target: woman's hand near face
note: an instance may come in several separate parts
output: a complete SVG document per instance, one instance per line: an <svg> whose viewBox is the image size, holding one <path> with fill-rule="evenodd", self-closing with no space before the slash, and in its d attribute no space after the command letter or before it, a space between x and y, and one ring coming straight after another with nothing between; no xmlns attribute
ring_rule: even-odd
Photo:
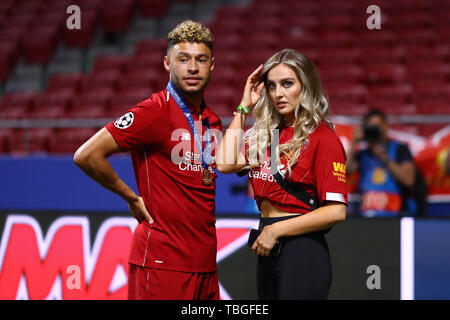
<svg viewBox="0 0 450 320"><path fill-rule="evenodd" d="M244 107L252 108L258 101L260 99L262 90L265 84L260 80L260 75L264 65L260 65L247 79L242 99L240 104Z"/></svg>

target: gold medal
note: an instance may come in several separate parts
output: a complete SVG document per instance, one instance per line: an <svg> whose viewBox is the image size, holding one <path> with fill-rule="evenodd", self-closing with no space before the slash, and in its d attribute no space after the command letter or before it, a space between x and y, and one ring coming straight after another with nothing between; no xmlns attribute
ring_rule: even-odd
<svg viewBox="0 0 450 320"><path fill-rule="evenodd" d="M212 176L208 168L203 168L202 173L202 181L204 185L210 185L212 181Z"/></svg>

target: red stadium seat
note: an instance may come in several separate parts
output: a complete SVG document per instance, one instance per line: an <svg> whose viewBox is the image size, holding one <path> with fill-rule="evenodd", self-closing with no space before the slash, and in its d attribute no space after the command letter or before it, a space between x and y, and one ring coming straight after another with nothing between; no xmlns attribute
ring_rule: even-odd
<svg viewBox="0 0 450 320"><path fill-rule="evenodd" d="M404 45L434 45L437 39L436 34L433 30L429 29L424 29L418 28L416 29L409 29L399 30L395 32L395 40L397 44Z"/></svg>
<svg viewBox="0 0 450 320"><path fill-rule="evenodd" d="M385 100L371 100L373 101L369 101L369 106L372 108L384 111L386 114L391 115L413 115L417 114L418 109L416 105L414 104L404 104L393 101Z"/></svg>
<svg viewBox="0 0 450 320"><path fill-rule="evenodd" d="M436 81L438 80L444 82L450 80L450 64L446 63L443 63L432 61L426 62L411 64L409 67L409 72L413 80L419 79L422 80L427 79Z"/></svg>
<svg viewBox="0 0 450 320"><path fill-rule="evenodd" d="M92 43L96 28L97 23L98 15L96 11L91 9L82 9L82 14L81 29L73 29L63 28L63 34L64 42L68 47L75 48L86 48Z"/></svg>
<svg viewBox="0 0 450 320"><path fill-rule="evenodd" d="M43 11L36 15L30 24L30 28L49 27L57 27L58 31L58 32L62 31L62 26L66 27L66 21L67 17L65 7L64 9L58 12L51 12Z"/></svg>
<svg viewBox="0 0 450 320"><path fill-rule="evenodd" d="M135 53L136 55L140 55L142 53L158 53L161 55L165 54L166 48L166 41L161 39L154 39L150 40L142 40L137 43L135 47Z"/></svg>
<svg viewBox="0 0 450 320"><path fill-rule="evenodd" d="M411 85L407 84L399 84L397 85L381 85L369 87L368 95L367 98L369 102L373 101L388 102L393 102L403 104L411 102L412 98L413 90Z"/></svg>
<svg viewBox="0 0 450 320"><path fill-rule="evenodd" d="M372 64L365 66L365 69L367 76L368 81L372 83L380 83L378 84L387 83L402 83L408 79L408 74L407 70L404 66L400 64L390 63L378 63L376 64Z"/></svg>
<svg viewBox="0 0 450 320"><path fill-rule="evenodd" d="M83 76L82 74L53 74L49 79L47 83L47 92L52 92L70 90L74 92L78 92L80 88L80 83Z"/></svg>
<svg viewBox="0 0 450 320"><path fill-rule="evenodd" d="M10 73L16 65L18 61L19 57L19 42L15 40L0 40L0 82L5 82L8 77Z"/></svg>
<svg viewBox="0 0 450 320"><path fill-rule="evenodd" d="M324 2L319 2L320 4L320 12L321 12L333 15L346 14L350 14L353 12L354 8L354 3L353 3L349 1L322 1Z"/></svg>
<svg viewBox="0 0 450 320"><path fill-rule="evenodd" d="M364 65L374 64L379 63L404 63L406 59L407 55L407 50L403 47L393 46L395 47L384 46L386 47L372 47L369 49L363 49L364 54L361 55L361 60Z"/></svg>
<svg viewBox="0 0 450 320"><path fill-rule="evenodd" d="M395 29L404 29L409 28L407 29L416 28L425 29L431 27L433 22L432 16L427 12L422 12L415 12L409 13L411 12L404 13L400 12L396 14L389 22L389 26Z"/></svg>
<svg viewBox="0 0 450 320"><path fill-rule="evenodd" d="M0 102L0 108L6 108L4 109L11 108L21 108L25 110L31 109L34 105L34 99L36 98L37 94L33 92L14 92L10 93L6 93L2 98Z"/></svg>
<svg viewBox="0 0 450 320"><path fill-rule="evenodd" d="M353 44L354 42L354 36L352 32L343 30L326 30L321 33L320 37L319 46L322 47L347 47Z"/></svg>
<svg viewBox="0 0 450 320"><path fill-rule="evenodd" d="M125 55L112 54L108 54L106 55L102 55L96 58L92 69L92 73L96 73L101 72L112 70L118 70L119 72L123 71L124 66L128 62L129 58L129 57Z"/></svg>
<svg viewBox="0 0 450 320"><path fill-rule="evenodd" d="M363 29L359 33L355 34L354 45L365 47L365 46L369 46L375 48L379 48L385 46L391 46L395 44L395 37L393 31L383 29L379 30L371 30L367 29L364 21L363 25Z"/></svg>
<svg viewBox="0 0 450 320"><path fill-rule="evenodd" d="M31 32L27 39L23 44L24 50L24 54L26 62L31 63L48 64L51 58L52 54L56 47L58 38L58 26L52 26L50 27L44 27L34 28Z"/></svg>
<svg viewBox="0 0 450 320"><path fill-rule="evenodd" d="M443 82L429 81L431 82L422 82L414 87L414 92L413 96L416 101L423 99L446 99L450 100L450 84Z"/></svg>
<svg viewBox="0 0 450 320"><path fill-rule="evenodd" d="M160 71L164 71L163 62L163 55L159 53L156 52L152 53L141 53L132 57L125 62L124 67L124 73L130 73L138 71L147 70Z"/></svg>
<svg viewBox="0 0 450 320"><path fill-rule="evenodd" d="M101 10L102 22L105 32L110 33L124 33L129 27L131 22L132 14L133 0L113 0L108 2L108 5L103 5Z"/></svg>
<svg viewBox="0 0 450 320"><path fill-rule="evenodd" d="M366 99L367 92L367 88L365 86L356 84L347 84L333 83L333 84L325 87L325 92L329 95L330 104L332 105L336 103L347 103L358 104L365 103Z"/></svg>
<svg viewBox="0 0 450 320"><path fill-rule="evenodd" d="M348 64L359 64L362 54L361 48L336 48L329 51L325 51L320 54L318 60L319 64L335 64L339 63Z"/></svg>
<svg viewBox="0 0 450 320"><path fill-rule="evenodd" d="M423 99L419 101L418 106L418 112L421 114L442 115L450 115L450 104L448 99L443 98L441 99Z"/></svg>
<svg viewBox="0 0 450 320"><path fill-rule="evenodd" d="M89 74L83 77L80 82L80 86L81 92L95 92L98 90L108 90L115 91L116 87L117 80L119 79L121 74L119 70L113 70L108 70Z"/></svg>
<svg viewBox="0 0 450 320"><path fill-rule="evenodd" d="M13 26L6 26L0 29L0 43L7 43L7 42L16 44L19 50L21 50L22 42L22 41L24 37L28 30L24 27L17 26L11 25Z"/></svg>
<svg viewBox="0 0 450 320"><path fill-rule="evenodd" d="M356 116L361 116L365 114L369 111L369 107L366 104L350 102L342 101L333 101L329 104L329 108L331 115L335 115Z"/></svg>
<svg viewBox="0 0 450 320"><path fill-rule="evenodd" d="M56 154L74 154L77 149L94 134L98 130L89 128L81 128L77 129L56 129L54 134L51 137L49 143L49 152Z"/></svg>
<svg viewBox="0 0 450 320"><path fill-rule="evenodd" d="M211 108L216 115L220 118L227 117L232 117L235 110L235 108L230 108L230 106L226 104L222 103L218 103L210 104L208 103L209 108Z"/></svg>
<svg viewBox="0 0 450 320"><path fill-rule="evenodd" d="M65 110L64 106L52 105L37 109L33 109L33 110L29 112L27 118L38 119L56 119L63 118Z"/></svg>
<svg viewBox="0 0 450 320"><path fill-rule="evenodd" d="M293 0L295 1L288 1L283 3L284 5L284 14L287 15L292 16L292 14L297 15L307 16L308 15L313 15L319 13L321 9L319 3L315 1L316 2L301 2L297 1Z"/></svg>
<svg viewBox="0 0 450 320"><path fill-rule="evenodd" d="M450 10L449 12L450 7L447 7L446 10L443 8L443 3L440 3L437 10L436 11L432 13L433 19L433 24L434 28L439 29L447 27L450 27Z"/></svg>
<svg viewBox="0 0 450 320"><path fill-rule="evenodd" d="M293 16L291 12L289 15L282 16L282 20L284 25L286 25L286 30L288 30L292 33L296 34L302 32L313 32L317 30L321 27L319 19L313 15L302 15L300 16L294 15Z"/></svg>
<svg viewBox="0 0 450 320"><path fill-rule="evenodd" d="M70 91L62 91L60 92L48 92L40 95L35 98L34 103L34 109L43 109L49 106L61 106L63 109L69 107L69 104L72 97L72 92Z"/></svg>
<svg viewBox="0 0 450 320"><path fill-rule="evenodd" d="M164 0L137 0L138 9L140 14L145 17L149 17L160 18L164 16L167 12L168 8L168 2Z"/></svg>
<svg viewBox="0 0 450 320"><path fill-rule="evenodd" d="M10 12L10 14L5 18L7 19L3 22L3 26L7 27L9 26L13 26L17 28L27 29L33 21L35 14L36 13L28 12L14 11L16 12ZM16 8L18 7L14 7L12 8Z"/></svg>
<svg viewBox="0 0 450 320"><path fill-rule="evenodd" d="M248 12L248 7L244 6L223 6L218 8L215 12L214 21L225 21L230 19L239 18L245 19L245 17Z"/></svg>
<svg viewBox="0 0 450 320"><path fill-rule="evenodd" d="M410 48L406 58L407 62L411 65L428 61L436 63L445 63L448 59L450 55L450 45L438 45L433 47L425 46L421 46Z"/></svg>
<svg viewBox="0 0 450 320"><path fill-rule="evenodd" d="M363 81L366 76L363 69L359 66L355 64L334 63L326 64L322 64L318 67L320 79L330 86L332 82L346 83L359 83Z"/></svg>
<svg viewBox="0 0 450 320"><path fill-rule="evenodd" d="M341 30L347 30L351 29L354 23L354 20L352 15L347 13L342 13L330 14L330 11L321 11L324 13L320 15L320 19L321 25L324 29Z"/></svg>
<svg viewBox="0 0 450 320"><path fill-rule="evenodd" d="M232 33L228 34L228 31L227 33L223 33L215 34L214 47L215 54L216 52L220 52L223 50L236 50L240 49L243 42L241 35L238 33Z"/></svg>
<svg viewBox="0 0 450 320"><path fill-rule="evenodd" d="M85 105L73 107L66 111L64 113L63 117L66 118L81 118L85 119L98 118L102 118L105 112L104 105L100 104L96 105L97 104L93 104L89 105Z"/></svg>
<svg viewBox="0 0 450 320"><path fill-rule="evenodd" d="M145 100L149 98L152 93L147 89L140 89L136 88L136 89L114 95L111 101L109 108L108 107L102 117L113 119L117 118L124 114L128 110L140 102Z"/></svg>
<svg viewBox="0 0 450 320"><path fill-rule="evenodd" d="M111 102L112 97L114 96L114 92L110 89L100 89L96 91L84 92L72 97L71 102L71 107L74 109L81 109L87 106L103 106L104 109L108 108Z"/></svg>
<svg viewBox="0 0 450 320"><path fill-rule="evenodd" d="M19 119L28 117L28 112L34 104L35 93L29 93L26 92L22 93L6 93L3 97L0 103L0 119Z"/></svg>
<svg viewBox="0 0 450 320"><path fill-rule="evenodd" d="M280 24L282 23L281 19L276 16L272 14L266 15L257 15L256 16L254 12L249 15L245 21L246 26L243 30L243 34L261 33L265 32L270 33L279 33Z"/></svg>
<svg viewBox="0 0 450 320"><path fill-rule="evenodd" d="M0 128L0 154L9 152L9 143L8 139L13 133L13 129L5 128Z"/></svg>
<svg viewBox="0 0 450 320"><path fill-rule="evenodd" d="M245 49L252 50L271 49L269 50L277 51L283 48L277 48L279 45L279 38L278 34L270 31L266 31L264 32L249 32L245 35L246 41L242 43L240 47Z"/></svg>
<svg viewBox="0 0 450 320"><path fill-rule="evenodd" d="M307 49L318 47L320 46L320 38L312 32L308 31L304 31L300 28L294 28L289 30L291 32L283 33L280 38L280 42L283 46L295 49L298 48L309 48Z"/></svg>
<svg viewBox="0 0 450 320"><path fill-rule="evenodd" d="M210 84L216 83L224 86L229 85L237 85L237 78L239 77L238 73L234 68L224 67L225 66L217 67L217 65L212 74Z"/></svg>
<svg viewBox="0 0 450 320"><path fill-rule="evenodd" d="M19 154L38 153L47 152L50 137L53 135L53 130L48 128L33 128L29 129L20 129L14 130L13 134L9 136L8 140L9 146L9 152L13 154Z"/></svg>
<svg viewBox="0 0 450 320"><path fill-rule="evenodd" d="M212 24L210 28L214 35L215 35L214 42L216 42L216 40L220 41L220 39L229 35L238 35L242 33L246 27L246 20L239 16L235 16L225 19L215 20L213 26Z"/></svg>
<svg viewBox="0 0 450 320"><path fill-rule="evenodd" d="M123 92L131 89L135 87L145 87L149 90L156 90L161 84L161 73L151 69L147 70L138 69L124 75L119 79L117 83L117 87L119 92Z"/></svg>
<svg viewBox="0 0 450 320"><path fill-rule="evenodd" d="M215 74L218 68L227 68L234 69L237 64L239 63L242 58L241 54L235 50L231 49L228 50L226 48L219 50L215 49L213 54L215 59L215 69L212 74L213 79Z"/></svg>
<svg viewBox="0 0 450 320"><path fill-rule="evenodd" d="M226 86L222 85L209 85L205 93L205 100L210 107L214 109L214 105L223 105L221 104L227 105L231 109L237 106L233 106L234 98L236 93L233 87Z"/></svg>

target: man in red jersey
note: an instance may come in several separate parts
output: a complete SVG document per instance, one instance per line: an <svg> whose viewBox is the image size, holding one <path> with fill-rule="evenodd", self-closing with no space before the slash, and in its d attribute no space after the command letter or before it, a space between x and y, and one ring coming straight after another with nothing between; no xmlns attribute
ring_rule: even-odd
<svg viewBox="0 0 450 320"><path fill-rule="evenodd" d="M221 130L221 121L205 104L203 94L214 66L212 54L212 35L209 29L198 23L187 20L175 27L169 34L167 40L167 54L164 58L164 66L170 75L170 80L166 89L154 94L148 99L139 103L118 119L105 126L78 149L74 157L75 163L89 176L103 186L119 195L128 203L131 213L139 222L133 236L129 259L128 299L219 299L216 259L215 200L215 165L212 160L214 155L211 151L215 142L210 130ZM130 150L138 188L139 196L119 178L107 159L111 154Z"/></svg>

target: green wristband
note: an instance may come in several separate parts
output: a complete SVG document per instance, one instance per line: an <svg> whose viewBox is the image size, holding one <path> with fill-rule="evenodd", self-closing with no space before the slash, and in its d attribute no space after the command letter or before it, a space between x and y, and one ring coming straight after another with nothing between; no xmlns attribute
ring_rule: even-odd
<svg viewBox="0 0 450 320"><path fill-rule="evenodd" d="M237 108L237 111L239 111L246 115L248 115L250 113L250 109L249 107L245 107L240 104Z"/></svg>

